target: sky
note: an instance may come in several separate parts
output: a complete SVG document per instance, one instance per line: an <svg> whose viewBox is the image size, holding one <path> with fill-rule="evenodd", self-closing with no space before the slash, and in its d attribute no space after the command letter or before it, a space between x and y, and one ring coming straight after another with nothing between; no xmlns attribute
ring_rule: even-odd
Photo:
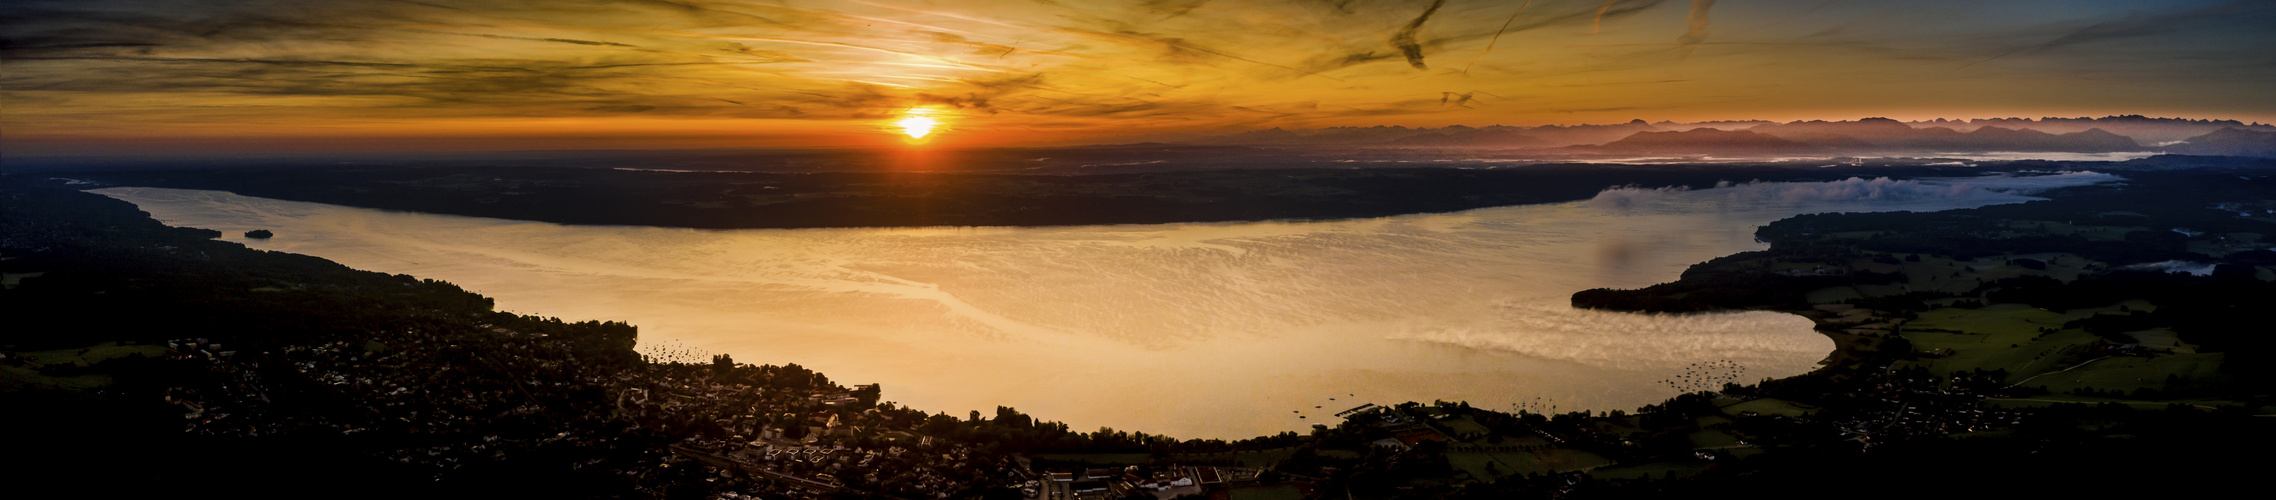
<svg viewBox="0 0 2276 500"><path fill-rule="evenodd" d="M1446 0L604 0L568 1L498 0L10 0L0 5L0 153L8 156L337 151L427 151L753 147L982 147L1097 143L1275 127L1517 125L1754 119L1955 118L2141 115L2276 121L2276 1ZM904 125L930 123L929 134L913 139Z"/></svg>

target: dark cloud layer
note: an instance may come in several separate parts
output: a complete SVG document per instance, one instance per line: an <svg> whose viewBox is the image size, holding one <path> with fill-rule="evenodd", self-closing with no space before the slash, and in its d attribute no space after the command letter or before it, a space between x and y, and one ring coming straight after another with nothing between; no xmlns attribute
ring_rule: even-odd
<svg viewBox="0 0 2276 500"><path fill-rule="evenodd" d="M49 133L98 134L116 122L195 130L222 121L287 127L348 117L362 121L603 117L777 120L831 123L887 118L911 107L929 107L1015 129L1117 129L1361 123L1396 118L1417 123L1536 123L1636 109L1729 113L1717 103L1762 103L1787 109L1928 102L1886 82L1909 82L1960 97L2021 95L2036 103L2107 103L2114 94L2076 83L2131 71L2134 99L2199 110L2225 104L2256 113L2276 113L2267 93L2247 91L2276 74L2276 5L2265 1L2077 2L1922 0L1901 5L1813 0L1731 2L1644 0L1299 0L1286 2L959 0L338 0L332 1L16 0L0 4L0 122L13 137ZM1457 68L1427 63L1446 56L1468 61Z"/></svg>

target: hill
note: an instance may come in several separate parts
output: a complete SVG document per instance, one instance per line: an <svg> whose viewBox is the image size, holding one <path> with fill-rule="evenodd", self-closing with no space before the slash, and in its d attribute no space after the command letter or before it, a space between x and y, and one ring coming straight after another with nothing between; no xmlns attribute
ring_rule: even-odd
<svg viewBox="0 0 2276 500"><path fill-rule="evenodd" d="M2276 131L2254 131L2235 128L2225 128L2199 136L2189 138L2181 143L2165 146L2166 151L2183 154L2265 157L2276 157Z"/></svg>
<svg viewBox="0 0 2276 500"><path fill-rule="evenodd" d="M1819 152L1827 150L1824 146L1802 143L1747 130L1728 131L1711 128L1697 128L1687 131L1643 132L1600 146L1574 146L1567 150L1579 151L1636 154L1710 154L1733 155L1774 155Z"/></svg>

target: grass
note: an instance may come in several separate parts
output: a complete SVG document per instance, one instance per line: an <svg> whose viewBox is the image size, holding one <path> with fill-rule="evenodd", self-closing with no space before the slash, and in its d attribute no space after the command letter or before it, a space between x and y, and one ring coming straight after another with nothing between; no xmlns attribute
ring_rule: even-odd
<svg viewBox="0 0 2276 500"><path fill-rule="evenodd" d="M2224 357L2222 353L2160 355L2148 358L2132 357L2117 357L2100 360L2086 367L2062 373L2040 377L2031 381L2026 385L2043 387L2055 394L2063 394L2075 389L2086 388L2105 390L2131 391L2142 388L2163 388L2168 375L2182 379L2204 379L2219 376L2219 367Z"/></svg>
<svg viewBox="0 0 2276 500"><path fill-rule="evenodd" d="M1301 490L1292 485L1276 485L1272 486L1263 486L1234 488L1227 491L1230 500L1301 500L1303 496Z"/></svg>
<svg viewBox="0 0 2276 500"><path fill-rule="evenodd" d="M1681 461L1679 462L1655 462L1606 468L1594 470L1589 473L1591 477L1601 479L1620 479L1624 480L1645 479L1660 479L1672 476L1680 478L1693 476L1707 468L1711 464L1701 461Z"/></svg>
<svg viewBox="0 0 2276 500"><path fill-rule="evenodd" d="M1458 436L1474 434L1482 435L1490 433L1489 429L1466 416L1437 422L1444 426L1449 433Z"/></svg>
<svg viewBox="0 0 2276 500"><path fill-rule="evenodd" d="M2036 408L2059 404L2090 404L2113 403L2124 404L2143 409L2161 409L2171 404L2180 404L2203 407L2239 406L2240 402L2225 400L2194 399L2163 401L2147 401L2116 398L2068 395L2042 395L2025 398L1995 398L1986 400L1986 409L2019 409ZM2268 414L2276 412L2276 408L2264 408L2256 414Z"/></svg>
<svg viewBox="0 0 2276 500"><path fill-rule="evenodd" d="M1812 304L1839 304L1849 300L1863 298L1863 294L1859 293L1855 288L1848 286L1836 286L1810 291L1805 294L1807 300Z"/></svg>
<svg viewBox="0 0 2276 500"><path fill-rule="evenodd" d="M2089 259L2066 253L2036 253L2001 257L1990 257L1972 260L1954 260L1926 255L1918 262L1906 262L1900 267L1908 279L1903 291L1929 291L1959 294L1969 292L1981 284L2003 279L2028 275L2048 276L2067 281L2074 280L2084 272L2084 267L2090 263ZM2035 270L2007 264L2009 258L2039 260L2048 264L2045 270ZM1890 290L1872 290L1872 292L1886 293Z"/></svg>
<svg viewBox="0 0 2276 500"><path fill-rule="evenodd" d="M21 366L0 366L0 387L55 388L78 390L94 389L110 385L110 375L95 373L64 377L52 376L40 373L40 368L48 366L71 365L85 367L113 359L136 355L155 357L163 355L168 348L156 345L124 345L114 342L105 342L83 348L20 352L15 355L34 360Z"/></svg>
<svg viewBox="0 0 2276 500"><path fill-rule="evenodd" d="M1195 463L1231 463L1243 467L1268 468L1285 460L1294 454L1296 447L1266 450L1217 453L1190 453L1173 455L1178 462Z"/></svg>
<svg viewBox="0 0 2276 500"><path fill-rule="evenodd" d="M2127 332L2127 335L2135 339L2137 343L2146 348L2159 349L2170 349L2177 353L2190 354L2196 353L2196 346L2185 343L2180 340L2178 333L2163 327L2140 331Z"/></svg>
<svg viewBox="0 0 2276 500"><path fill-rule="evenodd" d="M1802 404L1773 398L1762 398L1730 405L1721 408L1724 413L1735 416L1742 412L1751 411L1763 416L1782 415L1790 418L1806 416L1817 412L1817 407Z"/></svg>
<svg viewBox="0 0 2276 500"><path fill-rule="evenodd" d="M1495 477L1524 474L1538 474L1589 469L1614 464L1611 460L1585 451L1554 448L1528 451L1468 452L1447 452L1449 464L1482 481L1491 482ZM1489 473L1488 463L1493 465Z"/></svg>
<svg viewBox="0 0 2276 500"><path fill-rule="evenodd" d="M2122 391L2164 388L2167 378L2200 379L2215 377L2223 357L2219 354L2198 354L2163 331L2147 331L2138 336L2154 347L2174 347L2177 354L2162 354L2152 357L2109 357L2081 365L2084 350L2100 338L2081 330L2067 329L2041 334L2041 328L2060 328L2064 323L2098 314L2154 310L2154 306L2143 300L2131 300L2110 306L2057 312L2016 304L1996 304L1977 309L1942 308L1925 312L1905 326L1904 335L1920 351L1951 349L1949 356L1921 360L1932 374L1943 375L1975 369L2008 371L2008 382L2044 388L2057 395L2085 388Z"/></svg>
<svg viewBox="0 0 2276 500"><path fill-rule="evenodd" d="M1035 456L1036 460L1071 463L1081 463L1089 465L1143 465L1151 462L1151 455L1144 453L1042 453Z"/></svg>
<svg viewBox="0 0 2276 500"><path fill-rule="evenodd" d="M1688 437L1694 448L1724 448L1738 445L1737 438L1727 433L1713 430L1704 430L1691 433Z"/></svg>
<svg viewBox="0 0 2276 500"><path fill-rule="evenodd" d="M31 273L0 273L0 286L12 288L20 284L22 279L42 276L46 274L45 272L33 272Z"/></svg>
<svg viewBox="0 0 2276 500"><path fill-rule="evenodd" d="M1915 350L1928 351L1948 348L1954 352L1946 357L1926 360L1928 371L1937 375L1979 369L2008 371L2013 382L2042 372L2064 368L2057 363L2068 354L2092 343L2097 337L2080 330L2064 330L2042 335L2040 328L2059 328L2066 322L2093 314L2087 310L2059 313L2017 304L1995 304L1977 309L1942 308L1926 312L1904 326L1904 337L1913 343Z"/></svg>
<svg viewBox="0 0 2276 500"><path fill-rule="evenodd" d="M1498 477L1515 473L1507 463L1518 460L1514 459L1506 461L1495 457L1496 454L1515 455L1515 453L1501 452L1448 452L1446 457L1451 466L1482 482L1494 482ZM1494 464L1493 468L1487 465Z"/></svg>

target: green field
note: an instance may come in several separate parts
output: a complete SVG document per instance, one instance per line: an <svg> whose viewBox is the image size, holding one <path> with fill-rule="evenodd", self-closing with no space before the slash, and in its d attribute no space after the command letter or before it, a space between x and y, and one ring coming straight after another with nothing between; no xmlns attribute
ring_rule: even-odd
<svg viewBox="0 0 2276 500"><path fill-rule="evenodd" d="M107 342L83 348L22 352L14 354L20 358L34 360L19 366L0 366L0 387L51 388L82 390L104 387L111 383L110 375L96 373L71 376L53 376L41 373L41 368L68 365L85 367L113 359L136 355L151 357L162 356L168 349L161 345L121 345L115 342Z"/></svg>
<svg viewBox="0 0 2276 500"><path fill-rule="evenodd" d="M1466 416L1437 422L1441 426L1451 435L1460 436L1474 434L1483 435L1491 433L1489 429Z"/></svg>
<svg viewBox="0 0 2276 500"><path fill-rule="evenodd" d="M1715 430L1702 430L1689 434L1689 439L1695 449L1718 449L1738 446L1738 439L1734 436L1724 432Z"/></svg>
<svg viewBox="0 0 2276 500"><path fill-rule="evenodd" d="M1230 500L1301 500L1303 496L1301 490L1291 485L1275 485L1271 486L1261 486L1234 488L1227 491Z"/></svg>
<svg viewBox="0 0 2276 500"><path fill-rule="evenodd" d="M1941 376L1971 370L2008 370L2011 383L2044 372L2066 368L2061 362L2067 355L2078 351L2093 343L2098 337L2075 328L2042 335L2040 328L2061 328L2066 322L2086 317L2098 312L2117 312L2116 308L2083 309L2060 313L2018 304L1995 304L1977 309L1943 308L1925 312L1904 326L1904 335L1918 351L1953 350L1949 356L1923 360L1930 373Z"/></svg>
<svg viewBox="0 0 2276 500"><path fill-rule="evenodd" d="M2148 358L2134 357L2116 357L2103 359L2075 370L2041 376L2030 380L2026 386L2043 386L2053 394L2065 394L2074 389L2089 388L2104 390L2132 391L2141 388L2163 388L2168 375L2183 379L2203 379L2218 376L2220 365L2224 357L2222 353L2160 355Z"/></svg>
<svg viewBox="0 0 2276 500"><path fill-rule="evenodd" d="M1174 455L1175 460L1182 463L1228 463L1244 467L1268 468L1285 460L1294 454L1296 447L1265 450L1218 453L1191 453Z"/></svg>
<svg viewBox="0 0 2276 500"><path fill-rule="evenodd" d="M1791 418L1805 416L1816 412L1818 407L1772 398L1761 398L1720 407L1724 413L1735 416L1747 411L1752 411L1764 416L1781 415Z"/></svg>
<svg viewBox="0 0 2276 500"><path fill-rule="evenodd" d="M1080 463L1092 465L1142 465L1150 463L1152 459L1151 455L1144 453L1042 453L1034 456L1034 460L1039 460L1057 462Z"/></svg>
<svg viewBox="0 0 2276 500"><path fill-rule="evenodd" d="M2174 353L2143 357L2103 357L2085 360L2087 349L2101 338L2076 328L2041 334L2041 328L2061 328L2064 323L2102 313L2112 314L2154 310L2154 306L2142 300L2130 300L2107 307L2055 312L2019 304L1996 304L1977 309L1944 308L1927 311L1905 325L1903 334L1919 351L1951 350L1950 355L1918 361L1931 373L1939 376L1972 370L2005 370L2010 374L2006 382L2044 388L2057 395L2083 388L2124 391L2163 387L2169 376L2184 379L2202 379L2218 376L2221 354L2200 354L2166 330L2145 331L2136 336L2147 347L2172 349Z"/></svg>
<svg viewBox="0 0 2276 500"><path fill-rule="evenodd" d="M2203 408L2213 408L2225 406L2238 406L2239 402L2226 400L2192 399L2165 401L2143 401L2114 398L2067 395L2044 395L2025 398L1994 398L1986 401L1986 407L1992 409L2014 409L2037 408L2057 404L2091 404L2114 403L2130 405L2140 409L2161 409L2172 404L2180 404ZM2276 407L2255 409L2256 414L2267 415L2276 414Z"/></svg>
<svg viewBox="0 0 2276 500"><path fill-rule="evenodd" d="M1835 286L1811 291L1806 293L1806 300L1813 304L1838 304L1865 297L1856 288L1848 286Z"/></svg>
<svg viewBox="0 0 2276 500"><path fill-rule="evenodd" d="M1703 471L1711 465L1709 462L1691 460L1676 462L1655 462L1604 468L1590 471L1589 475L1594 478L1631 480L1636 479L1659 479L1671 477L1688 477Z"/></svg>
<svg viewBox="0 0 2276 500"><path fill-rule="evenodd" d="M1480 480L1489 482L1497 477L1518 474L1541 474L1588 469L1610 465L1614 462L1594 454L1577 450L1551 448L1531 451L1462 452L1449 452L1447 456L1450 464Z"/></svg>

